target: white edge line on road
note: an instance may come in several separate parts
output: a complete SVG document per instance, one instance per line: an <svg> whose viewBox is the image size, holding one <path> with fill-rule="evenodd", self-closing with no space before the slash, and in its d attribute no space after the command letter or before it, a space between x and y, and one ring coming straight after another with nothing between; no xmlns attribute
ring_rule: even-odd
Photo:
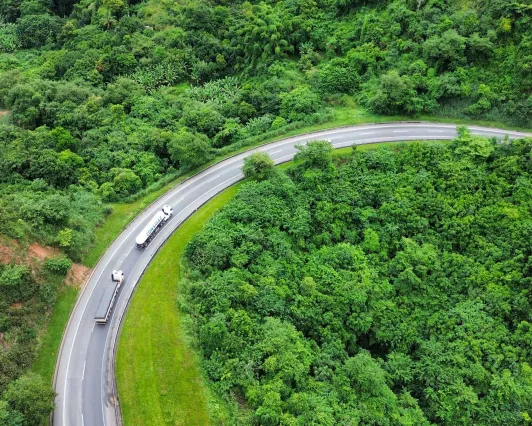
<svg viewBox="0 0 532 426"><path fill-rule="evenodd" d="M449 124L413 123L397 123L386 125L377 124L371 126L361 127L353 126L337 130L334 129L321 131L312 135L304 135L292 137L278 143L272 142L270 148L279 147L288 144L295 144L298 142L302 142L311 140L315 140L320 137L326 137L332 135L353 132L353 131L381 129L404 127L431 128L438 127L456 131L457 125ZM223 161L211 167L213 169L205 169L206 174L199 174L195 177L191 179L182 187L178 189L173 193L169 194L161 199L159 203L163 204L167 200L197 181L226 166L240 160L253 153L259 151L265 151L269 148L263 147L253 148L238 154L227 162ZM494 133L501 133L501 130L478 127L473 127L469 126L468 129L475 131L482 131ZM502 129L502 133L517 136L526 137L526 133Z"/></svg>
<svg viewBox="0 0 532 426"><path fill-rule="evenodd" d="M300 141L314 140L319 137L324 136L364 130L368 130L403 127L432 128L437 127L452 130L456 129L456 125L420 123L396 123L389 125L381 125L377 124L370 127L359 127L353 126L344 129L332 131L325 130L313 135L301 135L276 144L272 142L272 148L282 146L288 144L294 144ZM75 341L88 304L96 287L96 283L100 280L101 276L117 252L123 244L122 242L115 250L109 259L103 267L99 277L95 280L95 284L88 295L75 329L65 372L65 383L63 389L63 426L66 425L65 419L66 413L67 379ZM160 200L161 204L187 188L198 180L203 178L216 171L244 158L248 155L261 149L252 149L237 155L234 159L222 162L210 169L205 169L206 173L193 178L180 188L173 192L169 191L170 192L167 196ZM494 129L468 126L469 130L476 131L511 135L519 137L529 137L528 133L502 129ZM291 154L275 160L280 161L293 156L295 154ZM133 229L123 240L127 240L136 229ZM235 178L233 177L211 189L207 193L226 182ZM362 143L365 141L356 141L356 143Z"/></svg>
<svg viewBox="0 0 532 426"><path fill-rule="evenodd" d="M63 426L68 424L65 421L67 393L67 385L68 381L66 378L68 375L74 345L73 343L70 349L66 370L65 371L65 380L63 398ZM96 287L96 283L95 284L91 290L82 311L78 322L76 326L72 341L74 343L78 333L81 323L89 302ZM116 248L109 260L106 263L95 282L97 283L100 279L104 271L114 257L117 252L121 247L121 245ZM129 233L125 239L129 238L129 236L136 230L134 229L129 232Z"/></svg>
<svg viewBox="0 0 532 426"><path fill-rule="evenodd" d="M295 156L295 154L290 154L285 156L284 156L277 159L275 160L279 161Z"/></svg>
<svg viewBox="0 0 532 426"><path fill-rule="evenodd" d="M222 182L201 195L191 202L180 211L182 212L189 208L193 204L206 195L220 186L236 178L239 180L243 177L239 174L228 179ZM102 364L101 373L104 374L106 370L105 369L105 363L108 345L108 340L106 337L106 342L104 348L102 359ZM106 422L104 410L104 404L101 405L102 410L102 414L103 424L105 426ZM104 379L101 375L101 387L103 392L104 383ZM139 280L137 279L133 284L133 289L135 288ZM175 230L179 227L180 223L178 223L175 229L173 229L171 233L175 232ZM119 299L121 298L122 292L120 293ZM154 256L152 255L150 258ZM118 299L117 302L118 305Z"/></svg>

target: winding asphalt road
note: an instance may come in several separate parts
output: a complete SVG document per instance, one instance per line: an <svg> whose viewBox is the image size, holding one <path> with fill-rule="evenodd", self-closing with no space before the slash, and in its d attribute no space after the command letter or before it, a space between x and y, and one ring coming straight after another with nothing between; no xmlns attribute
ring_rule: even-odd
<svg viewBox="0 0 532 426"><path fill-rule="evenodd" d="M456 136L455 125L428 123L389 123L341 128L291 138L265 145L227 159L207 169L169 191L133 220L108 249L98 263L77 302L64 335L53 384L57 393L55 410L53 414L53 424L57 426L113 426L121 423L114 379L115 346L122 318L127 308L128 302L140 277L156 252L177 227L191 214L212 197L243 178L241 171L243 159L251 153L259 151L268 153L276 163L288 162L297 152L295 145L318 139L330 141L335 148L387 141L434 139L450 139ZM110 274L113 269L123 269L126 279L116 302L112 316L106 325L95 325L94 316L105 288L110 282ZM141 251L135 248L135 239L151 217L165 204L173 205L174 214L146 249ZM507 135L512 139L532 135L518 132L478 127L470 127L473 133L486 136L501 138Z"/></svg>

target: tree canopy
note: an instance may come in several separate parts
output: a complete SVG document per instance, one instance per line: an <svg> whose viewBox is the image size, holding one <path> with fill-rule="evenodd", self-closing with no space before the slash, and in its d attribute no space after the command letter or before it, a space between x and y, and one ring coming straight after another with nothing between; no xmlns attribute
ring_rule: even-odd
<svg viewBox="0 0 532 426"><path fill-rule="evenodd" d="M229 204L225 206L187 246L186 308L191 315L193 332L202 355L202 365L216 390L229 399L238 399L249 424L278 425L332 425L341 424L406 425L491 425L526 424L532 414L531 321L529 261L532 224L532 170L530 160L532 139L500 142L474 136L463 127L457 139L447 144L410 144L334 156L329 142L316 141L300 148L293 166L262 181L249 181Z"/></svg>
<svg viewBox="0 0 532 426"><path fill-rule="evenodd" d="M532 128L532 64L531 7L520 1L358 0L221 1L105 0L0 0L0 234L27 244L36 241L61 248L72 260L82 259L111 203L130 201L217 157L306 126L321 124L337 117L344 121L381 114L415 117L428 114L437 117L481 120ZM12 344L19 332L32 342L19 358L25 362L38 341L22 331L5 318L19 317L9 303L37 303L41 318L54 301L55 287L42 300L29 291L33 278L9 265L1 265L0 273L10 277L1 286L0 330ZM317 145L301 152L299 159L309 167L299 169L304 187L324 189L340 172L330 163L330 147ZM338 405L330 405L324 392L304 393L291 400L293 414L312 406L320 423L337 422L340 408L359 404L375 408L375 402L338 399ZM250 394L249 400L262 407L256 418L263 423L292 422L277 405L289 401L280 384L297 380L283 377L265 391L264 401ZM464 134L458 155L477 165L493 157L494 148L491 143ZM413 399L420 395L396 394L392 418L421 425ZM309 237L308 210L295 205L292 211L302 221L290 224L289 235L302 243ZM377 256L390 242L375 227L367 227L362 247ZM451 244L461 244L471 215L466 212L445 230L456 239ZM257 179L272 178L268 161L255 161L247 171ZM252 240L233 260L244 266L258 245ZM22 412L6 412L6 405L0 405L0 421L20 424ZM508 159L500 166L510 177L521 173L517 159ZM18 367L0 378L0 390L25 372ZM208 254L218 267L229 262L213 245ZM283 323L285 342L296 342L296 331ZM340 203L319 214L320 224L344 204ZM424 227L427 221L410 218L408 229ZM317 232L319 245L330 239L329 234ZM306 365L305 346L295 359ZM363 355L353 365L372 365ZM375 201L386 196L373 188ZM403 215L388 205L389 215ZM272 304L279 296L275 291L270 296ZM342 225L330 230L337 236ZM447 397L437 391L431 398ZM282 237L275 245L287 246ZM461 203L474 202L467 196ZM31 315L31 324L40 322Z"/></svg>

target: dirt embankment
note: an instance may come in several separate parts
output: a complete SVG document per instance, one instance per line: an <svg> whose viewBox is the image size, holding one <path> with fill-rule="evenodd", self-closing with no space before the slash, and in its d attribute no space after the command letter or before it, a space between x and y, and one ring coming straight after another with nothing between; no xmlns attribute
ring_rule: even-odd
<svg viewBox="0 0 532 426"><path fill-rule="evenodd" d="M80 264L74 263L68 273L65 282L68 285L74 286L80 288L84 286L91 272L91 269L85 266Z"/></svg>
<svg viewBox="0 0 532 426"><path fill-rule="evenodd" d="M44 246L34 243L27 248L23 247L15 240L3 237L0 237L0 264L14 263L27 265L32 271L32 273L36 274L46 259L56 257L61 255L61 251L57 248ZM66 285L74 286L79 288L83 287L90 274L91 270L83 265L74 263L68 272L65 281Z"/></svg>

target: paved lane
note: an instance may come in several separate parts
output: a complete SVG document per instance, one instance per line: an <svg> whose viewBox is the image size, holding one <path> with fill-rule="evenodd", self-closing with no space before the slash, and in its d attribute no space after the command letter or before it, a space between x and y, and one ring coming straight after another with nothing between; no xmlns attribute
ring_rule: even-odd
<svg viewBox="0 0 532 426"><path fill-rule="evenodd" d="M450 139L456 136L455 125L428 123L388 123L384 124L355 126L299 136L266 145L235 156L215 165L177 186L155 202L132 222L128 226L113 243L101 258L79 298L64 336L56 370L54 386L57 393L56 408L53 414L53 424L60 426L113 426L117 424L117 402L114 384L114 351L120 322L136 284L155 253L176 228L191 214L212 197L242 178L241 168L244 158L254 151L267 152L277 164L290 160L297 151L295 145L318 139L328 139L335 148L386 141L429 139ZM112 316L106 325L95 325L94 316L105 288L110 282L110 274L113 269L123 269L126 279L118 296ZM157 210L165 204L173 205L174 214L144 251L135 249L135 238ZM532 135L516 132L472 126L471 130L476 134L500 138L507 136L514 138Z"/></svg>

